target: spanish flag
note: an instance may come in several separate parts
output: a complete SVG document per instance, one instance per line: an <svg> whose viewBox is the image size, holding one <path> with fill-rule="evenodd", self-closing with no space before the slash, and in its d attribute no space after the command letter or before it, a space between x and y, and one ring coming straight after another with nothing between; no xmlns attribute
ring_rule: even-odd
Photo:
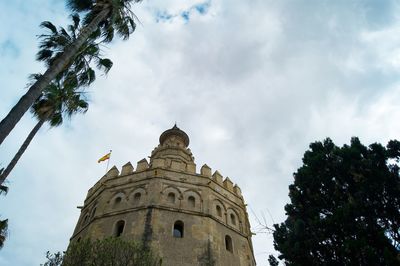
<svg viewBox="0 0 400 266"><path fill-rule="evenodd" d="M106 160L110 159L111 154L111 150L110 152L99 159L98 162L99 163Z"/></svg>

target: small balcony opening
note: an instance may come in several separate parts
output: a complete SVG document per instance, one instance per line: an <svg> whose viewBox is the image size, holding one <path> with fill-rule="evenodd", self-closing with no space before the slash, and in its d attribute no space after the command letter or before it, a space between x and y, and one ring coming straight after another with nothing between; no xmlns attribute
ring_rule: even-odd
<svg viewBox="0 0 400 266"><path fill-rule="evenodd" d="M121 236L124 230L125 222L126 221L121 220L119 221L115 224L114 232L114 236L117 237Z"/></svg>
<svg viewBox="0 0 400 266"><path fill-rule="evenodd" d="M183 238L184 234L184 225L182 221L176 221L174 224L173 232L173 236L176 238Z"/></svg>
<svg viewBox="0 0 400 266"><path fill-rule="evenodd" d="M218 204L216 207L217 216L222 217L222 211L220 206Z"/></svg>
<svg viewBox="0 0 400 266"><path fill-rule="evenodd" d="M233 253L233 250L232 239L228 234L227 236L226 234L225 239L226 250Z"/></svg>

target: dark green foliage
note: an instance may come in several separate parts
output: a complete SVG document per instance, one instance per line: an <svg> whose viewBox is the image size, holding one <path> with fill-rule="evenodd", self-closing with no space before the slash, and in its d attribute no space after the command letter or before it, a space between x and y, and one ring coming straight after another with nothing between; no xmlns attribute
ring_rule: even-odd
<svg viewBox="0 0 400 266"><path fill-rule="evenodd" d="M4 219L6 220L0 220L0 250L4 245L4 243L7 237L8 233L8 219ZM8 187L3 185L0 185L0 195L5 194L3 195L7 194L8 190ZM0 169L0 175L1 175L4 169Z"/></svg>
<svg viewBox="0 0 400 266"><path fill-rule="evenodd" d="M8 233L8 219L4 219L6 220L0 220L0 250L4 245L4 243L7 237Z"/></svg>
<svg viewBox="0 0 400 266"><path fill-rule="evenodd" d="M67 0L67 6L71 11L84 13L85 15L83 19L84 25L88 25L93 19L103 11L107 11L107 16L99 25L99 35L103 37L103 42L111 42L115 36L115 32L124 40L128 39L130 35L135 31L136 27L135 20L139 20L137 18L131 10L131 4L141 2L141 0Z"/></svg>
<svg viewBox="0 0 400 266"><path fill-rule="evenodd" d="M0 185L0 195L4 195L2 194L6 195L8 192L8 187L4 185ZM0 169L0 176L4 170L4 168Z"/></svg>
<svg viewBox="0 0 400 266"><path fill-rule="evenodd" d="M58 75L56 79L59 80L64 79L63 87L68 86L72 87L89 86L96 78L95 72L92 66L92 64L106 73L110 70L113 64L111 60L106 58L102 58L101 53L100 44L97 40L99 32L95 31L85 42L79 49L74 58L66 69ZM37 60L45 62L49 68L63 53L66 48L74 43L82 29L81 20L78 14L74 14L71 16L72 24L68 25L67 30L62 27L58 28L48 21L43 22L41 26L49 30L48 34L43 34L39 36L40 41L39 50L37 54Z"/></svg>
<svg viewBox="0 0 400 266"><path fill-rule="evenodd" d="M31 109L32 113L40 120L44 119L49 122L52 127L61 125L63 122L63 116L71 117L74 113L85 113L88 108L88 104L86 100L84 92L77 90L77 88L70 86L62 86L66 81L63 79L52 82L46 89L45 89L40 97L36 101L33 105Z"/></svg>
<svg viewBox="0 0 400 266"><path fill-rule="evenodd" d="M87 12L91 10L94 4L94 1L92 0L80 0L76 1L72 0L67 0L67 6L71 11L76 12Z"/></svg>
<svg viewBox="0 0 400 266"><path fill-rule="evenodd" d="M49 260L42 265L45 266L58 266L62 264L63 258L63 253L59 252L52 254L48 251L46 254L46 259Z"/></svg>
<svg viewBox="0 0 400 266"><path fill-rule="evenodd" d="M278 266L279 264L278 260L272 255L269 255L268 261L270 266Z"/></svg>
<svg viewBox="0 0 400 266"><path fill-rule="evenodd" d="M52 255L48 252L46 256L48 260L43 266L101 266L107 266L111 265L116 266L157 266L162 265L162 260L151 250L139 244L132 241L123 240L120 238L105 238L107 239L92 241L88 239L77 242L71 243L67 251L63 255L59 252Z"/></svg>
<svg viewBox="0 0 400 266"><path fill-rule="evenodd" d="M373 144L368 147L363 146L357 138L352 138L350 146L337 147L330 139L320 142L311 143L309 150L304 154L303 165L294 175L294 183L289 186L289 195L292 202L285 207L288 217L284 223L274 225L274 247L282 254L278 257L288 265L400 265L400 187L399 168L400 142L391 140L385 148L379 144Z"/></svg>

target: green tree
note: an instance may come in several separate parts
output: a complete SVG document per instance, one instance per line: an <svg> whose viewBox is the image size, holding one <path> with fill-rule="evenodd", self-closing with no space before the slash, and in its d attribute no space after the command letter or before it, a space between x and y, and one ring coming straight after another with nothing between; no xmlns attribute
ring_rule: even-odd
<svg viewBox="0 0 400 266"><path fill-rule="evenodd" d="M81 46L75 55L74 60L70 62L65 71L60 72L56 77L55 80L59 80L63 79L63 86L74 87L85 87L90 85L96 78L95 71L93 65L106 74L110 70L113 64L111 60L107 58L103 58L101 55L100 43L98 39L101 32L97 31L90 35L87 39ZM49 69L54 63L63 53L66 48L76 42L80 31L82 31L82 23L79 14L74 14L71 16L72 22L66 29L61 26L58 30L55 25L48 21L42 22L41 27L47 29L48 33L39 35L40 44L39 45L39 50L36 56L37 60L45 62L46 65ZM35 81L39 80L42 77L38 77Z"/></svg>
<svg viewBox="0 0 400 266"><path fill-rule="evenodd" d="M287 218L284 223L274 225L274 247L282 254L278 257L283 260L286 265L400 265L400 183L399 172L400 142L395 140L388 143L386 147L376 143L366 147L360 143L359 138L352 138L351 144L338 147L328 138L323 142L317 142L310 144L310 150L306 151L303 158L303 164L294 175L294 183L289 186L289 196L292 202L285 207Z"/></svg>
<svg viewBox="0 0 400 266"><path fill-rule="evenodd" d="M75 40L63 49L51 63L45 72L28 90L0 123L0 145L37 98L39 98L43 90L61 73L67 70L70 65L75 59L81 48L93 34L101 38L103 42L111 42L116 32L119 35L125 40L129 38L130 34L134 31L136 26L135 21L136 18L131 10L131 4L139 2L142 0L67 0L67 5L73 12L84 13L83 26Z"/></svg>
<svg viewBox="0 0 400 266"><path fill-rule="evenodd" d="M62 252L59 252L52 254L48 251L47 250L46 257L47 261L42 265L45 266L57 266L62 265L63 259L64 256Z"/></svg>
<svg viewBox="0 0 400 266"><path fill-rule="evenodd" d="M48 252L46 256L47 260L42 266L57 266L61 265L66 266L90 266L94 265L99 266L107 266L111 265L116 266L158 266L162 265L162 259L151 250L135 242L112 237L101 240L92 241L88 239L71 243L66 252L62 254L58 252L52 255Z"/></svg>
<svg viewBox="0 0 400 266"><path fill-rule="evenodd" d="M268 261L270 266L278 266L279 264L278 260L272 255L269 255Z"/></svg>

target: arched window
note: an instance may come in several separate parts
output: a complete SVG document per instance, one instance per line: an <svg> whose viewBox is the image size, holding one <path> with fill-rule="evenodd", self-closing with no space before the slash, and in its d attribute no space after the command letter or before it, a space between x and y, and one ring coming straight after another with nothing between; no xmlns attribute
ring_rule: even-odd
<svg viewBox="0 0 400 266"><path fill-rule="evenodd" d="M235 215L231 213L230 216L231 221L232 225L236 225L236 219Z"/></svg>
<svg viewBox="0 0 400 266"><path fill-rule="evenodd" d="M95 207L92 211L91 216L92 220L95 215L96 211L97 208Z"/></svg>
<svg viewBox="0 0 400 266"><path fill-rule="evenodd" d="M119 196L115 198L114 202L114 206L118 205L120 202L121 204L122 198Z"/></svg>
<svg viewBox="0 0 400 266"><path fill-rule="evenodd" d="M222 211L220 206L218 204L216 207L217 215L220 217L222 217Z"/></svg>
<svg viewBox="0 0 400 266"><path fill-rule="evenodd" d="M232 241L231 237L228 235L226 235L225 238L225 242L226 250L230 252L233 252L233 248Z"/></svg>
<svg viewBox="0 0 400 266"><path fill-rule="evenodd" d="M83 219L82 224L83 227L88 221L89 216L90 215L86 214Z"/></svg>
<svg viewBox="0 0 400 266"><path fill-rule="evenodd" d="M188 203L189 207L194 208L195 206L195 198L193 196L189 196L188 199Z"/></svg>
<svg viewBox="0 0 400 266"><path fill-rule="evenodd" d="M173 204L174 202L175 204L175 194L171 192L168 194L168 202Z"/></svg>
<svg viewBox="0 0 400 266"><path fill-rule="evenodd" d="M176 221L174 224L173 232L173 236L176 238L183 238L184 234L184 225L182 221Z"/></svg>
<svg viewBox="0 0 400 266"><path fill-rule="evenodd" d="M125 222L126 221L121 220L119 221L115 224L114 231L114 236L117 237L121 236L124 230Z"/></svg>
<svg viewBox="0 0 400 266"><path fill-rule="evenodd" d="M134 204L139 204L140 202L141 197L141 193L139 192L138 192L134 194Z"/></svg>

